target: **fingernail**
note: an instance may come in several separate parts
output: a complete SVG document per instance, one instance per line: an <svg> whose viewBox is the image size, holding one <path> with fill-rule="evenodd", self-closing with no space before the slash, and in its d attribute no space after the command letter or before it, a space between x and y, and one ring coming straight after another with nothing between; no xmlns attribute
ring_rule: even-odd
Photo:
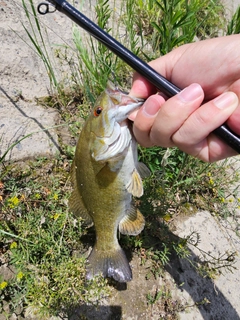
<svg viewBox="0 0 240 320"><path fill-rule="evenodd" d="M151 101L147 100L146 101L143 107L143 111L145 115L151 117L155 116L158 112L160 108L160 107L159 103L154 103L153 99L149 100Z"/></svg>
<svg viewBox="0 0 240 320"><path fill-rule="evenodd" d="M203 93L203 91L200 85L195 83L190 85L184 89L178 94L178 98L184 102L190 102L195 100L200 97Z"/></svg>
<svg viewBox="0 0 240 320"><path fill-rule="evenodd" d="M237 106L238 102L238 99L236 95L232 92L226 92L221 95L213 100L214 104L220 109L223 109L228 107Z"/></svg>

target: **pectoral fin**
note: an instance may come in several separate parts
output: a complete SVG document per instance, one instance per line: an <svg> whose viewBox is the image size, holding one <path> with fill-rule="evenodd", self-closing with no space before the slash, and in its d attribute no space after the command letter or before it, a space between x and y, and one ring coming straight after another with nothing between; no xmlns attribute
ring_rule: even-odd
<svg viewBox="0 0 240 320"><path fill-rule="evenodd" d="M120 221L119 226L119 230L122 234L133 235L138 235L143 229L145 225L145 221L144 217L138 209L134 207L131 207L128 214Z"/></svg>
<svg viewBox="0 0 240 320"><path fill-rule="evenodd" d="M132 174L131 179L127 187L128 192L132 194L133 196L140 197L143 195L143 187L142 180L137 170L135 168Z"/></svg>
<svg viewBox="0 0 240 320"><path fill-rule="evenodd" d="M142 179L149 177L151 174L151 172L145 164L141 162L138 162L137 166L137 170L139 173Z"/></svg>

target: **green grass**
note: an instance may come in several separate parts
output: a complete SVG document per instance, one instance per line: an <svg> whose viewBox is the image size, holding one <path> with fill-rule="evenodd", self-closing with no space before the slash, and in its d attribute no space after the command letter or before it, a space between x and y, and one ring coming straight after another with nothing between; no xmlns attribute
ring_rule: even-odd
<svg viewBox="0 0 240 320"><path fill-rule="evenodd" d="M20 308L19 314L40 314L42 318L52 315L68 316L77 304L98 304L102 298L109 295L111 284L99 277L91 281L85 281L85 260L86 252L92 240L92 231L84 228L81 221L74 218L68 210L67 203L71 190L69 179L69 172L74 153L75 145L83 123L89 112L90 107L105 86L108 78L114 78L120 85L130 88L132 70L95 40L88 38L88 45L83 47L82 31L77 27L73 27L73 40L77 51L64 47L51 51L43 39L43 31L34 7L32 0L23 0L22 2L30 27L24 26L29 38L27 44L33 47L44 63L53 91L51 96L37 99L39 103L59 109L62 124L67 125L72 144L65 142L59 133L63 153L54 159L37 159L24 164L4 164L5 153L0 160L0 240L3 263L15 270L10 278L0 278L0 307L7 316ZM222 217L233 217L240 204L238 187L229 189L229 185L235 185L239 178L236 170L228 171L231 165L227 161L220 164L206 164L181 152L177 149L147 148L139 147L139 159L148 165L152 173L151 177L144 181L144 196L135 202L146 218L146 226L143 232L136 237L121 236L121 245L126 249L139 255L143 264L151 263L145 278L157 277L164 272L164 266L170 261L173 254L190 261L189 245L197 247L200 240L196 231L183 239L174 236L171 230L175 217L193 215L197 210L207 210ZM239 9L227 25L223 7L219 0L209 1L161 0L127 0L115 9L108 1L99 1L95 10L97 23L121 42L145 60L149 60L166 53L184 43L216 36L220 33L227 34L239 32ZM205 263L194 267L204 276L214 277L222 269L232 268L234 262L234 253L223 253L217 257L202 251ZM169 304L171 319L177 319L178 304L174 309L171 303L171 293L169 288L161 288L154 293L146 293L146 300L150 306L156 303ZM55 65L64 61L68 63L70 68L69 80L70 86L66 88L62 79L56 76ZM3 301L9 303L9 310L5 311Z"/></svg>

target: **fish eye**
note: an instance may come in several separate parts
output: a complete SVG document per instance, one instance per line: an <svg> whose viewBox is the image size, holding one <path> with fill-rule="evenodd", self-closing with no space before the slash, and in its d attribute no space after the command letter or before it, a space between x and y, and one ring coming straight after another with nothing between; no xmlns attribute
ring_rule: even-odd
<svg viewBox="0 0 240 320"><path fill-rule="evenodd" d="M96 108L95 108L94 112L94 116L97 117L101 114L102 110L103 110L102 107L98 107Z"/></svg>

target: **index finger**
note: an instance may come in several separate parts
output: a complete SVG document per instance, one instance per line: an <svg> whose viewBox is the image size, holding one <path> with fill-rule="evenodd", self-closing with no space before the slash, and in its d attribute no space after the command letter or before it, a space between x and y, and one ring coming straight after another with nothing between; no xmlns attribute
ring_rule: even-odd
<svg viewBox="0 0 240 320"><path fill-rule="evenodd" d="M157 89L145 78L138 73L136 71L133 75L133 78L132 87L130 91L129 95L137 98L141 98L145 99L154 94L157 92Z"/></svg>

